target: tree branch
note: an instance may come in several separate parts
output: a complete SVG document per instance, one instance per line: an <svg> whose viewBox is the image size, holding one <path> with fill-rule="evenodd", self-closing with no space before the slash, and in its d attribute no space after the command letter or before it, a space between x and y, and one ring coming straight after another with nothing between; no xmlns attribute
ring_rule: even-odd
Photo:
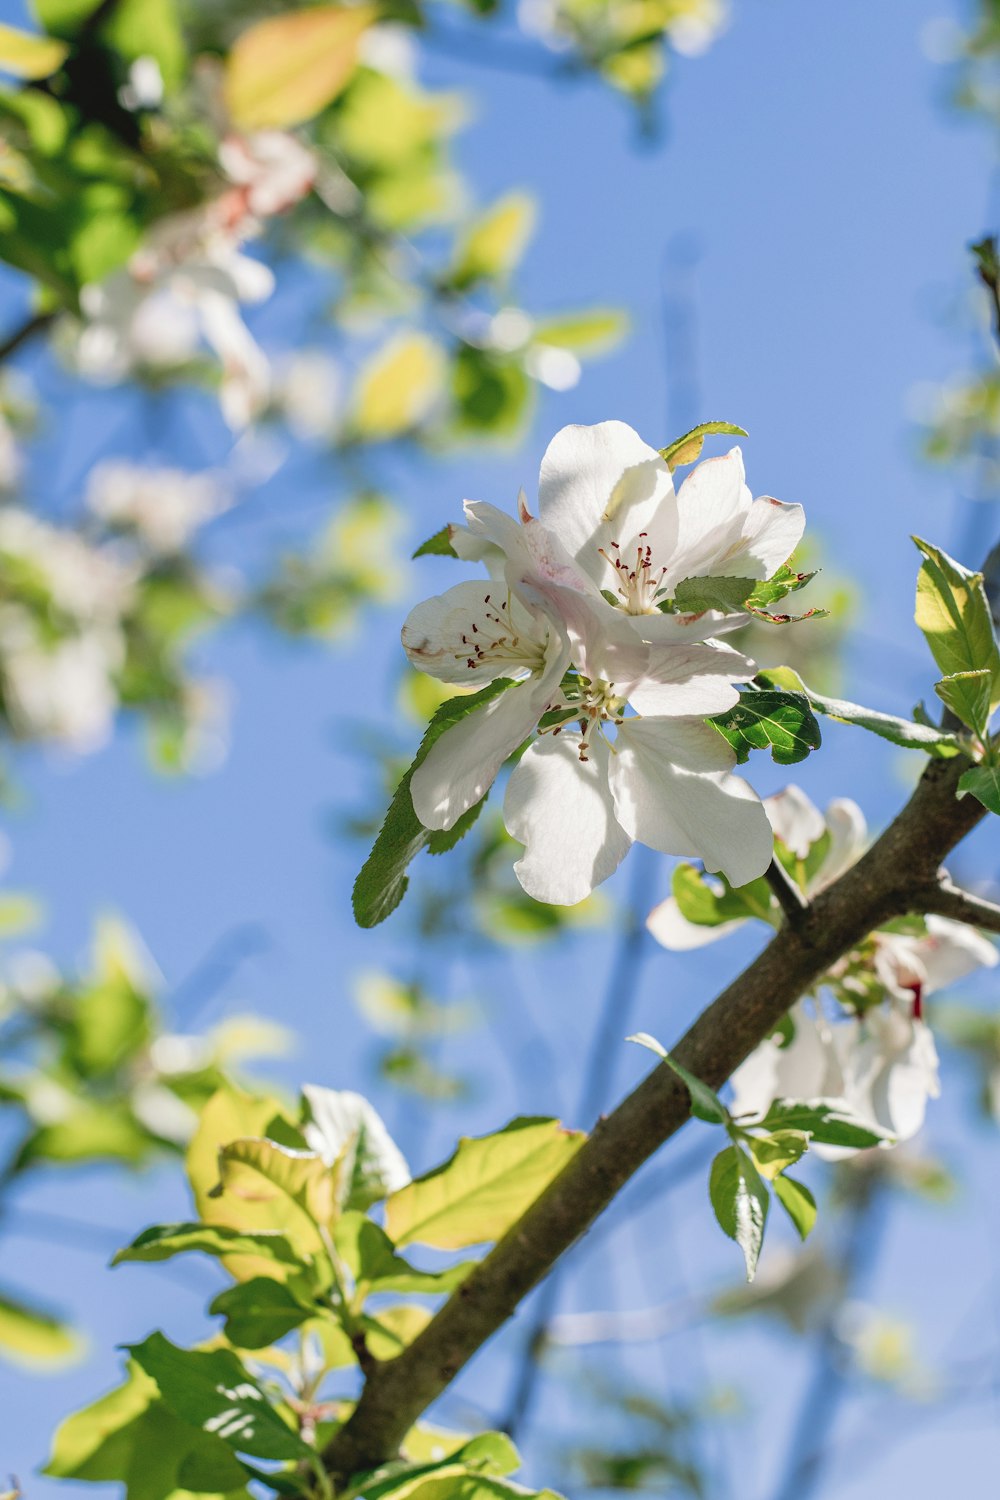
<svg viewBox="0 0 1000 1500"><path fill-rule="evenodd" d="M586 1230L638 1168L689 1119L689 1093L666 1063L657 1068L594 1131L560 1175L505 1235L408 1348L366 1383L355 1411L326 1447L323 1460L335 1480L376 1466L394 1455L407 1431L555 1263ZM798 997L816 983L828 967L886 921L913 910L916 894L936 886L938 867L956 845L986 814L972 797L956 798L957 785L967 760L931 760L907 805L860 861L814 899L808 941L789 926L782 929L759 956L697 1019L674 1051L675 1058L712 1087L720 1087L740 1063L767 1037Z"/></svg>
<svg viewBox="0 0 1000 1500"><path fill-rule="evenodd" d="M54 311L35 313L29 317L15 330L0 342L0 364L10 358L25 343L52 323L57 315Z"/></svg>
<svg viewBox="0 0 1000 1500"><path fill-rule="evenodd" d="M1000 933L1000 906L964 890L953 883L943 871L938 881L915 895L915 903L920 912L944 916L993 933Z"/></svg>

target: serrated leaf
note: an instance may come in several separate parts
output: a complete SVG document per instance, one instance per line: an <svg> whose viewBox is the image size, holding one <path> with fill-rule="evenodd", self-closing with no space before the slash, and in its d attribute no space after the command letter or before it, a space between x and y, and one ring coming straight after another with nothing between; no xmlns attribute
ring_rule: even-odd
<svg viewBox="0 0 1000 1500"><path fill-rule="evenodd" d="M724 1232L738 1244L743 1252L748 1282L753 1280L763 1242L769 1203L767 1187L747 1153L741 1147L733 1145L726 1148L715 1157L710 1170L709 1195L718 1221Z"/></svg>
<svg viewBox="0 0 1000 1500"><path fill-rule="evenodd" d="M278 1412L255 1380L233 1351L222 1349L210 1351L187 1350L174 1345L160 1333L154 1333L140 1344L126 1346L134 1361L153 1379L167 1408L183 1421L216 1435L234 1451L256 1458L314 1462L316 1451L308 1446Z"/></svg>
<svg viewBox="0 0 1000 1500"><path fill-rule="evenodd" d="M525 193L514 192L504 196L473 222L463 234L456 248L454 263L448 278L450 284L461 291L481 281L507 277L520 261L534 226L536 209L533 199Z"/></svg>
<svg viewBox="0 0 1000 1500"><path fill-rule="evenodd" d="M710 435L727 435L747 437L748 433L737 425L720 421L708 421L697 426L659 451L672 473L679 466L695 462L701 454L705 438Z"/></svg>
<svg viewBox="0 0 1000 1500"><path fill-rule="evenodd" d="M782 691L753 689L741 694L739 703L725 713L709 720L726 738L736 753L738 763L745 763L751 750L770 748L773 761L783 765L798 763L821 744L821 733L818 724L804 695Z"/></svg>
<svg viewBox="0 0 1000 1500"><path fill-rule="evenodd" d="M316 1314L317 1306L301 1302L287 1284L261 1276L228 1288L214 1299L208 1309L210 1314L223 1316L225 1320L225 1334L231 1343L242 1349L260 1349L277 1342Z"/></svg>
<svg viewBox="0 0 1000 1500"><path fill-rule="evenodd" d="M776 1195L792 1222L802 1240L806 1239L814 1226L817 1215L817 1206L813 1195L805 1185L796 1180L780 1174L773 1181L773 1187Z"/></svg>
<svg viewBox="0 0 1000 1500"><path fill-rule="evenodd" d="M451 542L451 527L447 525L420 545L412 554L413 559L426 555L450 556L454 558L458 556Z"/></svg>
<svg viewBox="0 0 1000 1500"><path fill-rule="evenodd" d="M325 5L286 13L260 21L238 36L225 64L223 91L228 112L236 127L245 130L289 127L309 119L333 101L349 81L357 65L361 37L376 18L376 8L368 5L348 7Z"/></svg>
<svg viewBox="0 0 1000 1500"><path fill-rule="evenodd" d="M698 1118L709 1123L726 1124L729 1119L728 1111L711 1088L677 1062L657 1040L647 1033L637 1033L625 1038L630 1042L643 1046L659 1057L676 1075L684 1084L690 1095L692 1113Z"/></svg>
<svg viewBox="0 0 1000 1500"><path fill-rule="evenodd" d="M432 833L421 825L413 809L410 787L412 776L439 737L449 728L514 684L512 679L499 678L475 694L448 699L435 713L425 733L412 764L400 781L372 850L356 880L353 892L353 910L360 927L372 927L384 920L400 904L408 884L405 871L414 857L431 842Z"/></svg>
<svg viewBox="0 0 1000 1500"><path fill-rule="evenodd" d="M758 678L787 690L801 693L812 708L828 717L862 728L904 748L913 748L932 755L951 756L961 752L962 746L957 737L951 733L821 694L805 685L800 676L791 668L779 667L760 672Z"/></svg>
<svg viewBox="0 0 1000 1500"><path fill-rule="evenodd" d="M783 1128L764 1136L755 1136L747 1139L746 1146L762 1176L772 1181L789 1166L794 1165L807 1150L810 1138L807 1132L797 1129Z"/></svg>
<svg viewBox="0 0 1000 1500"><path fill-rule="evenodd" d="M320 1154L330 1166L337 1162L339 1175L339 1203L341 1208L365 1210L411 1180L408 1165L389 1133L381 1117L367 1099L356 1093L307 1085L302 1088L305 1138L309 1146Z"/></svg>
<svg viewBox="0 0 1000 1500"><path fill-rule="evenodd" d="M0 24L0 71L24 80L40 80L48 77L58 69L66 58L69 49L63 42L38 34L33 34L5 24Z"/></svg>
<svg viewBox="0 0 1000 1500"><path fill-rule="evenodd" d="M764 610L767 606L803 588L817 576L816 571L799 573L784 563L769 580L757 581L747 601L748 607L756 611Z"/></svg>
<svg viewBox="0 0 1000 1500"><path fill-rule="evenodd" d="M963 773L958 784L958 793L970 793L992 813L1000 815L1000 767L996 764L979 764Z"/></svg>
<svg viewBox="0 0 1000 1500"><path fill-rule="evenodd" d="M680 611L694 613L715 609L727 613L741 611L755 590L755 580L741 577L693 577L682 580L677 586L674 601Z"/></svg>
<svg viewBox="0 0 1000 1500"><path fill-rule="evenodd" d="M946 705L964 725L978 735L985 736L991 712L992 681L990 672L986 667L974 671L960 672L944 678L935 685L935 691Z"/></svg>
<svg viewBox="0 0 1000 1500"><path fill-rule="evenodd" d="M926 639L936 662L945 677L986 668L990 674L990 713L1000 704L1000 656L982 574L969 572L940 549L914 536L915 543L925 558L918 573L915 619Z"/></svg>
<svg viewBox="0 0 1000 1500"><path fill-rule="evenodd" d="M553 1119L518 1118L497 1133L477 1138L462 1137L454 1154L444 1164L391 1196L385 1204L386 1231L397 1246L418 1242L444 1249L458 1249L498 1239L512 1225L576 1153L585 1138L583 1132L570 1131Z"/></svg>
<svg viewBox="0 0 1000 1500"><path fill-rule="evenodd" d="M222 1225L198 1223L179 1223L153 1226L142 1232L130 1245L115 1253L111 1266L132 1262L160 1262L182 1253L197 1252L219 1257L235 1254L245 1254L268 1257L287 1265L301 1265L301 1259L283 1235L275 1231L248 1232Z"/></svg>
<svg viewBox="0 0 1000 1500"><path fill-rule="evenodd" d="M864 1150L894 1138L872 1125L848 1114L842 1107L820 1101L800 1101L780 1099L773 1102L760 1123L763 1129L771 1131L793 1130L806 1132L818 1143Z"/></svg>
<svg viewBox="0 0 1000 1500"><path fill-rule="evenodd" d="M316 1153L295 1150L265 1139L249 1138L228 1143L219 1150L219 1183L212 1196L228 1202L231 1219L237 1227L249 1229L271 1227L278 1229L304 1261L325 1261L324 1231L334 1223L339 1210L340 1175L336 1167L329 1166Z"/></svg>

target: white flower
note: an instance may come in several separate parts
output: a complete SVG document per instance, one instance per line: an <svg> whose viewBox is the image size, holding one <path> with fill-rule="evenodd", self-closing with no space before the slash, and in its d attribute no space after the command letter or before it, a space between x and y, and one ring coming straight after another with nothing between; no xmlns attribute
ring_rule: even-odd
<svg viewBox="0 0 1000 1500"><path fill-rule="evenodd" d="M241 202L244 210L259 220L288 211L311 190L316 178L317 164L314 154L290 133L275 130L265 130L245 135L230 133L219 146L220 163L229 180L241 189Z"/></svg>
<svg viewBox="0 0 1000 1500"><path fill-rule="evenodd" d="M7 618L0 619L0 668L6 708L15 732L26 737L53 740L80 754L101 748L110 737L118 700L114 678L123 660L124 648L120 633L106 628L68 637L48 646L26 634L20 640L12 639Z"/></svg>
<svg viewBox="0 0 1000 1500"><path fill-rule="evenodd" d="M823 815L800 788L793 784L763 801L763 805L776 838L796 860L807 861L811 848L825 836L829 840L820 866L805 880L805 894L813 895L832 883L861 856L866 843L867 825L861 809L850 798L833 799ZM666 948L677 951L690 950L713 942L741 928L751 917L739 917L713 926L690 921L683 914L675 897L670 896L650 911L646 925L653 937ZM777 902L771 897L771 908L776 924L781 916Z"/></svg>
<svg viewBox="0 0 1000 1500"><path fill-rule="evenodd" d="M979 967L994 967L1000 960L1000 954L994 944L974 928L941 916L931 915L926 918L926 934L908 935L882 932L875 934L875 969L886 990L899 1000L914 1000L918 1011L925 997L966 976Z"/></svg>
<svg viewBox="0 0 1000 1500"><path fill-rule="evenodd" d="M61 611L84 623L117 621L133 599L136 571L110 549L92 546L74 531L50 525L20 507L2 507L0 511L0 574L12 561L27 567L46 588L53 604Z"/></svg>
<svg viewBox="0 0 1000 1500"><path fill-rule="evenodd" d="M466 526L450 528L453 547L461 557L486 564L491 582L460 585L414 609L403 628L403 644L413 664L450 683L484 683L508 674L521 680L442 734L412 778L413 807L425 827L447 829L485 794L506 758L529 737L546 711L560 714L562 727L550 724L524 754L511 777L503 809L508 831L527 847L515 870L524 888L538 900L574 905L611 874L635 840L669 854L693 853L738 885L761 875L770 859L773 836L758 798L745 781L731 774L736 758L723 737L703 719L726 710L738 701L737 683L753 675L754 663L710 637L717 616L664 615L655 607L659 588L630 577L623 587L624 605L652 611L638 631L630 608L613 608L600 591L618 575L612 529L600 518L610 505L647 550L652 537L669 559L679 526L670 474L662 460L622 423L606 423L597 428L564 428L547 451L540 484L541 519L533 519L522 494L519 521L483 503L465 502ZM563 680L571 661L578 673Z"/></svg>
<svg viewBox="0 0 1000 1500"><path fill-rule="evenodd" d="M322 350L310 349L295 354L280 372L276 397L292 431L298 436L309 440L332 435L343 400L343 380L338 363Z"/></svg>
<svg viewBox="0 0 1000 1500"><path fill-rule="evenodd" d="M176 553L183 549L198 528L225 508L227 499L216 478L208 473L190 473L172 468L150 469L125 461L110 460L97 465L89 475L86 502L92 513L109 525L131 529L156 553Z"/></svg>

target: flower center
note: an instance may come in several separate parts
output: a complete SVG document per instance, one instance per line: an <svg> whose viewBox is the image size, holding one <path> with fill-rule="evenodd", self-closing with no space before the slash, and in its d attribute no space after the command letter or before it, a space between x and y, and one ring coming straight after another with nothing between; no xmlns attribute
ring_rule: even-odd
<svg viewBox="0 0 1000 1500"><path fill-rule="evenodd" d="M580 691L566 694L550 706L549 713L565 713L566 717L562 722L540 732L558 734L570 722L578 722L580 735L579 759L583 764L588 761L591 741L595 733L602 732L604 723L622 724L626 700L615 693L614 684L580 678L578 682Z"/></svg>
<svg viewBox="0 0 1000 1500"><path fill-rule="evenodd" d="M455 655L459 661L464 658L469 669L506 664L534 672L541 671L545 662L545 642L520 633L514 623L510 594L501 603L488 592L484 597L484 613L472 622L461 638L464 651Z"/></svg>
<svg viewBox="0 0 1000 1500"><path fill-rule="evenodd" d="M634 615L655 613L657 607L656 603L667 567L655 568L647 532L641 532L638 537L634 560L623 559L619 542L611 542L609 550L599 549L600 554L616 573L616 591L622 601L622 608L628 613Z"/></svg>

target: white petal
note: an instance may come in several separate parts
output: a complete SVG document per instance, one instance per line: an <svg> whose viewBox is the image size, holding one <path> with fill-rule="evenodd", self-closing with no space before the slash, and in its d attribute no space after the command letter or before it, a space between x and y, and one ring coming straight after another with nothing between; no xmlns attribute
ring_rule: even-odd
<svg viewBox="0 0 1000 1500"><path fill-rule="evenodd" d="M512 837L525 844L524 854L513 868L524 890L538 901L574 906L616 870L632 843L617 821L608 784L609 747L598 736L593 740L586 763L579 760L580 736L574 731L564 731L557 736L547 735L532 743L511 776L504 803L504 822Z"/></svg>
<svg viewBox="0 0 1000 1500"><path fill-rule="evenodd" d="M821 890L838 878L859 859L864 850L867 840L867 823L862 811L856 802L848 798L838 798L828 804L825 815L826 826L830 836L830 844L826 858L812 886L813 891Z"/></svg>
<svg viewBox="0 0 1000 1500"><path fill-rule="evenodd" d="M625 423L613 420L592 426L567 426L557 433L543 456L539 481L539 518L600 587L611 586L613 571L599 553L616 541L629 546L641 531L647 533L655 555L666 560L676 545L677 523L672 480L666 462Z"/></svg>
<svg viewBox="0 0 1000 1500"><path fill-rule="evenodd" d="M744 925L746 919L739 918L714 925L695 923L684 917L674 897L669 897L652 909L646 920L647 929L656 941L666 948L675 951L686 951L708 945L728 935Z"/></svg>
<svg viewBox="0 0 1000 1500"><path fill-rule="evenodd" d="M753 501L739 547L725 560L725 566L718 565L715 572L722 575L728 570L735 576L759 578L769 578L791 555L800 542L805 528L805 514L802 505L785 503L770 497L762 497Z"/></svg>
<svg viewBox="0 0 1000 1500"><path fill-rule="evenodd" d="M723 737L712 726L693 720L650 718L627 720L620 728L609 778L619 820L631 837L667 854L699 857L710 871L722 871L733 886L745 885L762 874L769 864L773 848L773 833L759 797L743 779L727 773L736 759Z"/></svg>
<svg viewBox="0 0 1000 1500"><path fill-rule="evenodd" d="M753 499L745 486L745 474L741 451L737 446L726 455L705 460L696 466L682 484L677 495L679 526L676 554L671 561L667 581L671 587L686 577L718 576L717 564L741 538Z"/></svg>
<svg viewBox="0 0 1000 1500"><path fill-rule="evenodd" d="M827 828L823 816L803 791L797 785L791 784L780 792L764 800L764 807L775 835L799 859L806 859L812 845L822 837Z"/></svg>
<svg viewBox="0 0 1000 1500"><path fill-rule="evenodd" d="M724 615L717 611L706 611L696 614L664 613L657 610L651 613L623 616L641 640L656 645L701 641L747 626L750 617L744 613Z"/></svg>
<svg viewBox="0 0 1000 1500"><path fill-rule="evenodd" d="M925 969L927 990L932 992L965 977L979 967L994 967L1000 959L1000 955L994 943L974 928L947 918L931 915L926 918L927 936L917 942L917 951Z"/></svg>
<svg viewBox="0 0 1000 1500"><path fill-rule="evenodd" d="M426 829L450 829L462 814L477 803L490 788L504 761L530 735L546 705L539 701L538 681L532 680L507 689L443 733L412 776L411 793L415 814Z"/></svg>
<svg viewBox="0 0 1000 1500"><path fill-rule="evenodd" d="M421 602L410 612L401 632L402 645L413 665L444 682L486 684L497 677L537 668L549 633L543 621L535 617L514 598L508 598L506 586L487 581L461 582L442 594ZM503 645L497 650L497 642L502 639Z"/></svg>
<svg viewBox="0 0 1000 1500"><path fill-rule="evenodd" d="M774 1099L781 1098L803 1101L839 1098L843 1093L844 1082L837 1045L845 1026L831 1026L824 1016L815 1014L801 1002L793 1008L794 1035L786 1047L768 1039L736 1070L731 1079L734 1094L731 1110L734 1115L764 1115Z"/></svg>
<svg viewBox="0 0 1000 1500"><path fill-rule="evenodd" d="M636 682L622 688L634 708L642 715L707 716L724 712L736 704L740 695L733 683L750 680L756 669L753 661L727 646L693 642L689 645L666 646L650 649L644 675Z"/></svg>

